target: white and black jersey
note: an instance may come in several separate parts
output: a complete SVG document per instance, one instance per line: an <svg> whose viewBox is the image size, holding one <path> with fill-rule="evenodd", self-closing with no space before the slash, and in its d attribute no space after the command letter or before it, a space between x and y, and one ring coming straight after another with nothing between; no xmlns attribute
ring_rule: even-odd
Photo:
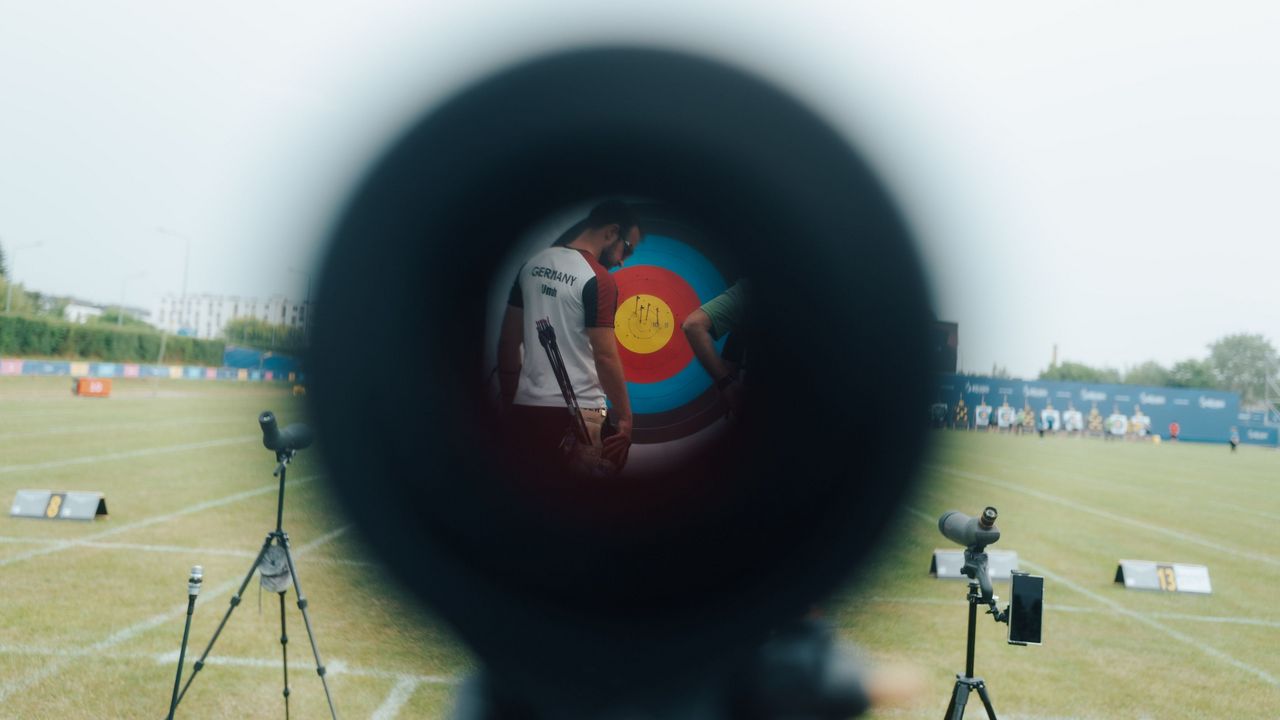
<svg viewBox="0 0 1280 720"><path fill-rule="evenodd" d="M614 327L618 298L617 285L609 273L589 252L569 247L551 247L537 253L522 266L509 296L508 304L523 309L523 360L514 403L518 405L541 406L564 406L565 401L544 350L538 340L536 322L548 318L555 331L557 343L579 404L584 409L602 409L606 407L606 395L600 383L591 346L585 330L594 327Z"/></svg>

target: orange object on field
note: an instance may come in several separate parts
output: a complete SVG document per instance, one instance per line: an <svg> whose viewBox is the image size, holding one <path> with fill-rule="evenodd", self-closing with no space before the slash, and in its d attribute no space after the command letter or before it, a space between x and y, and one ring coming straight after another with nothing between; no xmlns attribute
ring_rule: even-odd
<svg viewBox="0 0 1280 720"><path fill-rule="evenodd" d="M73 394L81 396L92 397L109 397L111 390L111 380L99 378L76 378L73 384Z"/></svg>

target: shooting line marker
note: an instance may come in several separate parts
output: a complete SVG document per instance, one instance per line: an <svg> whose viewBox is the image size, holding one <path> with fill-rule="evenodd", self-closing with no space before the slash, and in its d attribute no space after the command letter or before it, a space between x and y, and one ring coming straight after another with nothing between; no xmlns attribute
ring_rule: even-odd
<svg viewBox="0 0 1280 720"><path fill-rule="evenodd" d="M105 499L102 493L81 491L66 492L45 490L18 490L11 508L11 516L41 519L90 521L108 515Z"/></svg>
<svg viewBox="0 0 1280 720"><path fill-rule="evenodd" d="M1212 590L1207 566L1175 563L1120 559L1113 582L1119 583L1123 582L1126 589L1147 590L1204 594L1210 594Z"/></svg>

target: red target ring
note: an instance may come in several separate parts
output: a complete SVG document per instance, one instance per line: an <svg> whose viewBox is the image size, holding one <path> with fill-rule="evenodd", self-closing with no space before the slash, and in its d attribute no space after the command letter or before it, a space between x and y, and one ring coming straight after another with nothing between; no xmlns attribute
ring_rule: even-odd
<svg viewBox="0 0 1280 720"><path fill-rule="evenodd" d="M641 296L649 296L660 300L661 311L670 311L673 331L663 346L651 352L642 353L633 351L620 341L618 347L628 382L654 383L673 377L687 366L693 358L692 350L680 328L686 317L701 305L698 295L688 283L672 271L653 265L640 265L619 270L612 274L617 285L620 314L646 312Z"/></svg>

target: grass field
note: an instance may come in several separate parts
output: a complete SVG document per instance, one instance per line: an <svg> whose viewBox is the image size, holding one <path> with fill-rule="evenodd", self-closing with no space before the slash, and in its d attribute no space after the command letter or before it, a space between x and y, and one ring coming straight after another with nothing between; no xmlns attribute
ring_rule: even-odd
<svg viewBox="0 0 1280 720"><path fill-rule="evenodd" d="M980 616L976 660L1001 718L1280 718L1280 453L1247 447L1232 456L1225 446L1138 444L943 433L926 465L921 489L897 517L889 540L854 582L828 604L828 615L875 660L912 663L926 676L926 691L908 707L879 711L877 718L939 718L963 663L967 609L963 582L935 580L927 574L932 549L950 545L936 530L937 517L950 508L974 514L987 504L998 506L1003 539L992 549L1017 550L1022 568L1046 576L1045 644L1041 647L1008 647L1002 627ZM11 499L18 488L104 491L111 518L89 523L0 518L0 718L162 718L167 711L186 606L186 577L191 564L203 564L206 584L195 613L188 663L202 651L275 519L273 456L261 446L256 414L273 408L284 424L301 418L301 405L286 390L260 385L173 381L117 382L115 397L104 400L73 398L66 379L0 378L0 498ZM317 457L303 451L290 469L285 518L337 707L343 718L432 718L446 715L456 684L473 665L466 651L387 580L325 491ZM259 594L255 577L181 709L185 718L282 717L278 598ZM1203 564L1210 568L1214 592L1207 596L1128 591L1112 580L1120 557ZM298 719L329 716L300 615L289 594L291 708ZM983 717L975 695L967 716Z"/></svg>

